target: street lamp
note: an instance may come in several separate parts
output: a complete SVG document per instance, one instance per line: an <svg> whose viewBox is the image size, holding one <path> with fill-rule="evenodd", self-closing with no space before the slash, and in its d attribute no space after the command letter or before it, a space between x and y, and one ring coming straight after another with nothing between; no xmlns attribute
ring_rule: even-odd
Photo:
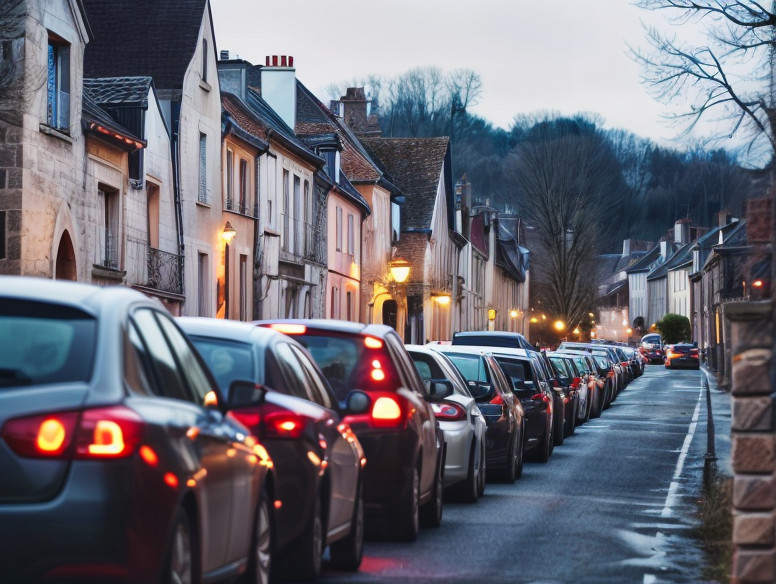
<svg viewBox="0 0 776 584"><path fill-rule="evenodd" d="M224 318L229 319L229 302L230 304L229 291L230 288L229 283L230 278L229 267L230 263L229 258L229 244L236 235L236 230L231 225L229 221L227 221L222 232L221 236L225 243L224 254L224 302L225 306L224 313Z"/></svg>
<svg viewBox="0 0 776 584"><path fill-rule="evenodd" d="M389 265L389 270L394 281L398 284L403 284L408 280L410 272L410 266L408 261L400 258L398 258L391 261Z"/></svg>
<svg viewBox="0 0 776 584"><path fill-rule="evenodd" d="M399 333L403 341L406 341L405 334L406 324L405 326L406 310L406 296L404 293L404 287L410 276L410 265L407 260L400 258L396 258L389 262L389 271L394 282L397 286L395 292L395 297L397 309L396 322L396 329Z"/></svg>

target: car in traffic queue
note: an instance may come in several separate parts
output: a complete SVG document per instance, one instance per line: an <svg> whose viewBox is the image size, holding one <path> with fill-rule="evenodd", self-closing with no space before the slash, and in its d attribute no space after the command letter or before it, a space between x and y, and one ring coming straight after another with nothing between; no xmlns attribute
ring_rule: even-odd
<svg viewBox="0 0 776 584"><path fill-rule="evenodd" d="M484 346L488 347L519 348L534 351L536 350L522 334L516 332L500 331L460 331L454 333L451 340L452 345Z"/></svg>
<svg viewBox="0 0 776 584"><path fill-rule="evenodd" d="M448 357L466 381L468 387L487 423L486 442L487 479L500 479L508 483L512 483L521 477L524 463L525 426L524 411L520 401L511 389L512 385L493 356L488 350L481 347L446 345L427 345L433 350L441 352Z"/></svg>
<svg viewBox="0 0 776 584"><path fill-rule="evenodd" d="M525 416L525 450L527 456L540 462L548 462L554 450L554 393L547 383L541 382L537 357L538 353L534 351L527 353L522 349L494 348L494 357L512 384L513 391L521 402Z"/></svg>
<svg viewBox="0 0 776 584"><path fill-rule="evenodd" d="M603 344L597 343L571 342L565 341L559 345L558 350L563 351L583 351L591 354L600 356L606 359L608 371L607 376L610 371L612 380L604 402L604 409L609 407L616 399L619 394L626 386L626 373L622 365L621 357L610 347Z"/></svg>
<svg viewBox="0 0 776 584"><path fill-rule="evenodd" d="M38 278L0 275L0 577L5 584L45 581L159 583L228 580L241 575L251 582L266 582L270 574L274 493L272 461L267 451L233 415L262 402L264 392L250 382L235 382L225 396L200 356L163 305L128 287L95 285Z"/></svg>
<svg viewBox="0 0 776 584"><path fill-rule="evenodd" d="M663 363L664 355L663 343L661 335L657 333L649 333L642 336L639 345L639 352L647 358L651 364L659 364Z"/></svg>
<svg viewBox="0 0 776 584"><path fill-rule="evenodd" d="M468 388L466 381L446 355L423 345L404 345L427 386L436 381L447 378L452 384L454 393L445 399L431 404L445 437L446 453L443 485L448 496L464 502L474 502L484 494L486 478L486 440L487 424Z"/></svg>
<svg viewBox="0 0 776 584"><path fill-rule="evenodd" d="M363 467L366 462L363 449L349 425L343 422L344 415L365 413L369 406L369 398L364 392L352 391L339 404L323 374L304 347L292 338L276 331L243 322L199 317L181 317L176 321L188 335L225 393L233 381L250 380L267 389L263 404L233 413L262 443L274 461L275 508L273 530L275 536L273 554L274 573L282 579L309 580L317 578L320 574L324 549L328 546L332 568L355 571L362 563L364 536L363 493Z"/></svg>
<svg viewBox="0 0 776 584"><path fill-rule="evenodd" d="M568 427L581 424L588 420L590 415L591 397L592 391L589 385L590 377L586 365L582 362L581 357L557 352L548 352L547 356L557 375L557 378L566 391L573 391L577 401L573 416L566 420L566 436L573 434L573 429Z"/></svg>
<svg viewBox="0 0 776 584"><path fill-rule="evenodd" d="M444 436L431 404L448 397L454 393L449 383L434 383L427 389L396 331L389 326L328 319L283 319L255 321L257 325L272 328L294 338L308 350L322 371L338 400L343 400L355 388L363 391L370 397L370 406L364 414L346 416L345 420L361 442L367 461L364 476L364 490L366 533L368 537L412 541L417 538L420 524L432 527L441 525L443 505L443 482L445 451Z"/></svg>
<svg viewBox="0 0 776 584"><path fill-rule="evenodd" d="M685 368L700 369L699 351L696 344L686 343L675 343L667 346L665 350L665 358L664 365L666 369L686 367Z"/></svg>
<svg viewBox="0 0 776 584"><path fill-rule="evenodd" d="M645 362L642 356L635 347L627 346L622 346L621 349L630 361L634 377L637 378L643 375Z"/></svg>

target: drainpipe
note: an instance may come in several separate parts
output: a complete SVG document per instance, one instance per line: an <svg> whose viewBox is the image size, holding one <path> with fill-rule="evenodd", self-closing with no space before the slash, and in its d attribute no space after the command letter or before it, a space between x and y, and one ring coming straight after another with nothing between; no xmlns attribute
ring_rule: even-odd
<svg viewBox="0 0 776 584"><path fill-rule="evenodd" d="M179 136L180 108L181 104L177 101L171 101L171 147L175 214L179 256L178 273L181 294L185 294L184 263L184 243L180 178L180 159Z"/></svg>

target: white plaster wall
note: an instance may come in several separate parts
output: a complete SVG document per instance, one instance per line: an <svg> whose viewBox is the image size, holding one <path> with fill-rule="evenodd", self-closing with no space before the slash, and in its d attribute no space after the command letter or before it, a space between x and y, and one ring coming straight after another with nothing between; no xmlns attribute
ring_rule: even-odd
<svg viewBox="0 0 776 584"><path fill-rule="evenodd" d="M649 319L647 301L646 273L643 273L628 274L629 294L629 314L636 318L638 315L644 317L645 321ZM653 323L649 322L645 322L646 326L649 327Z"/></svg>

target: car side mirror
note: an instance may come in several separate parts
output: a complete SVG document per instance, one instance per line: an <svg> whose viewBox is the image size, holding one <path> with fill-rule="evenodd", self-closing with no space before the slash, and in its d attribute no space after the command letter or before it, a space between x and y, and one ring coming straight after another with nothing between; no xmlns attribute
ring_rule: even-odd
<svg viewBox="0 0 776 584"><path fill-rule="evenodd" d="M352 390L346 395L345 406L346 414L350 415L353 414L362 414L368 412L371 405L371 400L368 394L360 390Z"/></svg>
<svg viewBox="0 0 776 584"><path fill-rule="evenodd" d="M450 396L454 393L453 385L451 381L447 379L432 379L430 382L427 395L427 400L431 402L437 402Z"/></svg>
<svg viewBox="0 0 776 584"><path fill-rule="evenodd" d="M259 385L252 381L244 380L234 380L229 386L227 402L227 409L233 409L259 405L263 404L267 390L263 386Z"/></svg>

